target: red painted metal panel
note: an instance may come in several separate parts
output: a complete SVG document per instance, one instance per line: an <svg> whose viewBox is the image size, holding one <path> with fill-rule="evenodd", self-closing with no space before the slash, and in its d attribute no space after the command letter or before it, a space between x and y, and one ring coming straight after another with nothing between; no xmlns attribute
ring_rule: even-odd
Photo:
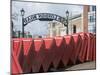
<svg viewBox="0 0 100 75"><path fill-rule="evenodd" d="M23 38L21 39L23 43L22 47L23 45L23 50L24 54L22 67L23 69L24 74L25 73L29 73L31 71L32 63L32 59L33 55L32 52L33 54L32 50L33 52L32 47L33 49L32 45L33 47L33 42L32 38Z"/></svg>
<svg viewBox="0 0 100 75"><path fill-rule="evenodd" d="M92 33L87 33L88 39L88 47L86 55L86 61L92 61L92 57L93 47L93 38L94 38Z"/></svg>
<svg viewBox="0 0 100 75"><path fill-rule="evenodd" d="M12 50L14 54L18 57L20 53L21 49L22 42L19 38L15 38L13 39L12 40Z"/></svg>
<svg viewBox="0 0 100 75"><path fill-rule="evenodd" d="M70 58L74 49L74 41L72 36L68 35L69 36L64 36L65 40L65 44L66 48L64 49L64 53L62 59L63 62L65 66L69 63L68 62L70 63Z"/></svg>
<svg viewBox="0 0 100 75"><path fill-rule="evenodd" d="M62 57L64 53L64 51L66 47L65 42L63 37L55 37L54 40L55 38L56 46L54 52L55 50L54 55L53 63L55 68L57 68L59 65L60 61L62 61Z"/></svg>
<svg viewBox="0 0 100 75"><path fill-rule="evenodd" d="M33 60L32 63L32 72L39 72L40 68L42 64L43 62L44 64L44 44L42 39L34 39L34 47L33 51L34 49L33 53L34 51L34 56L32 60Z"/></svg>
<svg viewBox="0 0 100 75"><path fill-rule="evenodd" d="M32 72L39 72L39 71L41 67L42 64L44 72L47 72L52 62L55 69L56 68L59 66L60 61L62 61L65 67L70 61L74 64L76 64L77 61L83 62L88 61L95 61L96 59L96 36L95 36L91 33L76 33L78 34L69 35L62 37L58 36L60 37L48 38L40 39L24 38L18 38L12 39L12 54L13 52L12 59L12 73L29 73L31 70L32 68Z"/></svg>
<svg viewBox="0 0 100 75"><path fill-rule="evenodd" d="M76 62L77 62L79 53L80 53L82 44L82 39L80 35L78 34L73 34L72 37L73 35L74 43L74 49L72 53L71 57L70 57L73 62L74 65Z"/></svg>
<svg viewBox="0 0 100 75"><path fill-rule="evenodd" d="M11 68L12 66L11 70L12 74L16 74L23 73L22 69L19 63L17 58L14 54L13 52L11 56L12 57Z"/></svg>
<svg viewBox="0 0 100 75"><path fill-rule="evenodd" d="M82 43L81 50L79 54L78 58L80 62L84 62L86 57L86 54L88 46L88 35L87 37L86 33L80 33L80 35L82 39Z"/></svg>
<svg viewBox="0 0 100 75"><path fill-rule="evenodd" d="M22 41L23 41L23 45L24 55L26 55L27 56L29 52L32 45L33 40L31 39L33 38L28 39L30 38L23 38Z"/></svg>
<svg viewBox="0 0 100 75"><path fill-rule="evenodd" d="M54 58L54 54L55 50L54 52L56 46L55 45L55 41L54 43L55 40L51 38L44 38L45 51L44 56L45 56L44 63L42 63L43 67L43 68L45 72L48 71L49 68L51 63L52 63Z"/></svg>
<svg viewBox="0 0 100 75"><path fill-rule="evenodd" d="M94 39L93 48L93 61L96 61L96 35L94 35Z"/></svg>
<svg viewBox="0 0 100 75"><path fill-rule="evenodd" d="M12 39L12 45L13 43L12 48L12 53L15 54L13 55L17 57L18 61L18 63L19 63L21 68L22 68L24 57L22 45L22 40L19 38L16 38Z"/></svg>

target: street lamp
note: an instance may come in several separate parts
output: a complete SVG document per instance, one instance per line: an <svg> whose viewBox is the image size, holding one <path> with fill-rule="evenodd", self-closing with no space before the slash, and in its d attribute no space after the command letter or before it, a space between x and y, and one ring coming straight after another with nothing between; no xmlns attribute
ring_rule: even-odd
<svg viewBox="0 0 100 75"><path fill-rule="evenodd" d="M24 37L24 16L25 12L23 8L19 11L21 12L22 20L22 37Z"/></svg>
<svg viewBox="0 0 100 75"><path fill-rule="evenodd" d="M67 9L66 14L66 26L65 24L66 28L66 34L68 34L68 28L69 16L69 11Z"/></svg>

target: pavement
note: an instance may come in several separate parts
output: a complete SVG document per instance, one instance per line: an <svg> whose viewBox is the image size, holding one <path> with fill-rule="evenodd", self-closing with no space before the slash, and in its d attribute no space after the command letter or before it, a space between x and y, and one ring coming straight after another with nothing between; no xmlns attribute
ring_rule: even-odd
<svg viewBox="0 0 100 75"><path fill-rule="evenodd" d="M56 70L52 68L51 68L50 72L56 72L65 71L69 71L82 70L92 70L96 69L96 62L94 61L90 61L92 62L87 62L74 65L69 66L65 68L61 68L57 70Z"/></svg>
<svg viewBox="0 0 100 75"><path fill-rule="evenodd" d="M96 69L96 62L94 61L90 62L87 62L75 65L70 67L64 70L70 71L71 70L87 70L92 69Z"/></svg>

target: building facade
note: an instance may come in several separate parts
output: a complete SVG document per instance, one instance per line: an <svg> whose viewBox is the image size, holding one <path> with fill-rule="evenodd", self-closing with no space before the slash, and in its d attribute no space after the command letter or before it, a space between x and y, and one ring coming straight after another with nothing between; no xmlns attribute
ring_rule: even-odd
<svg viewBox="0 0 100 75"><path fill-rule="evenodd" d="M96 33L96 6L90 6L90 8L88 14L88 32L92 33Z"/></svg>
<svg viewBox="0 0 100 75"><path fill-rule="evenodd" d="M79 32L83 32L83 19L82 14L77 14L79 15L76 15L71 18L69 18L68 29L68 34L78 33ZM66 33L67 29L64 25L64 24L61 23L56 21L51 21L50 23L49 21L48 28L48 36L51 37L57 36L61 36L68 35Z"/></svg>
<svg viewBox="0 0 100 75"><path fill-rule="evenodd" d="M84 28L84 32L96 33L96 6L94 6L84 5L83 10L83 20Z"/></svg>
<svg viewBox="0 0 100 75"><path fill-rule="evenodd" d="M73 17L69 17L68 32L68 34L71 34L75 33L84 32L96 33L96 6L94 6L84 5L83 8L83 13L77 15L71 16ZM49 32L48 30L48 35L49 37L58 36L62 36L67 35L66 32L67 28L61 23L55 21L51 21L53 22L50 22L48 26L50 26L48 28Z"/></svg>
<svg viewBox="0 0 100 75"><path fill-rule="evenodd" d="M77 15L71 17L73 18L70 18L69 23L69 34L77 33L85 31L83 29L83 14L79 14Z"/></svg>
<svg viewBox="0 0 100 75"><path fill-rule="evenodd" d="M53 22L49 22L48 27L48 36L50 37L57 36L61 36L66 35L66 26L65 28L64 24L61 23L56 21L51 21Z"/></svg>
<svg viewBox="0 0 100 75"><path fill-rule="evenodd" d="M83 8L83 26L84 32L88 32L88 15L89 9L89 5L84 5Z"/></svg>

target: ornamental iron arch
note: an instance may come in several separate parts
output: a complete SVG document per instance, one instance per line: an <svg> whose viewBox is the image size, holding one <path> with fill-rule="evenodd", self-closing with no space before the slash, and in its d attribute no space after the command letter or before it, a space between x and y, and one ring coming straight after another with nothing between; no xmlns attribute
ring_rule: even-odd
<svg viewBox="0 0 100 75"><path fill-rule="evenodd" d="M25 18L23 18L23 23L25 27L28 23L29 23L36 20L45 21L53 21L54 20L60 22L66 26L67 25L66 22L66 18L60 16L55 14L49 13L36 13L38 14L34 14L29 16Z"/></svg>
<svg viewBox="0 0 100 75"><path fill-rule="evenodd" d="M34 14L27 17L26 18L24 18L24 14L25 14L25 12L23 8L20 11L21 12L21 16L22 16L22 37L24 37L24 26L26 26L29 23L36 20L40 20L40 21L52 21L55 20L62 23L62 24L64 24L65 27L66 27L66 34L68 34L68 17L69 17L69 12L68 12L68 9L66 13L66 18L60 16L55 14L52 14L52 13L37 13L37 14ZM67 19L66 19L67 18Z"/></svg>

